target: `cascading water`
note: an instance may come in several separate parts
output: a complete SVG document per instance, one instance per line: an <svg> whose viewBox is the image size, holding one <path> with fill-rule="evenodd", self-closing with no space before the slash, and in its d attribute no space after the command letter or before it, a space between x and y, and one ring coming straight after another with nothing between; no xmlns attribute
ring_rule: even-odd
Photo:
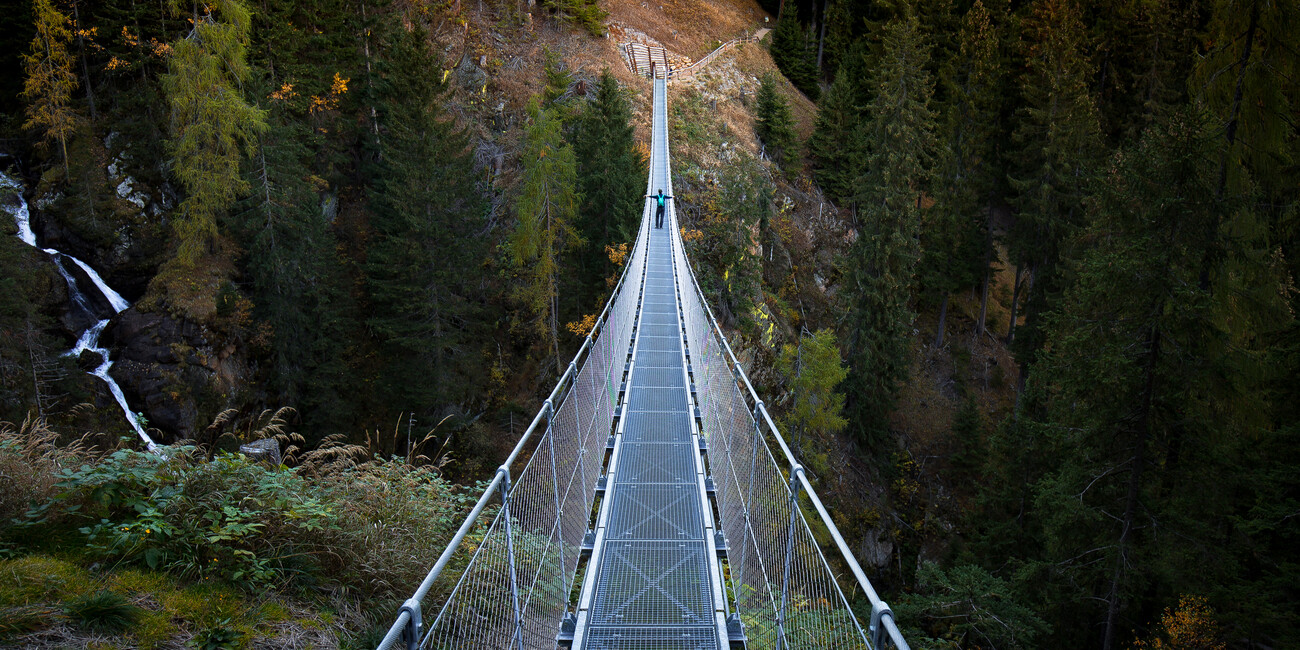
<svg viewBox="0 0 1300 650"><path fill-rule="evenodd" d="M104 381L125 415L129 424L145 443L150 451L157 451L159 447L144 430L135 414L130 410L122 390L109 373L112 363L108 350L98 346L99 337L110 321L106 319L97 319L90 297L81 291L78 281L64 266L63 260L69 260L83 271L111 307L114 314L119 313L131 305L106 284L94 269L80 259L53 249L41 249L51 257L55 266L68 285L69 296L76 309L92 318L95 322L82 333L75 345L65 356L78 356L86 350L100 355L102 362L90 373ZM0 191L13 191L19 202L18 208L4 207L13 217L18 229L17 237L31 247L38 247L35 236L30 224L30 212L23 195L23 185L0 171Z"/></svg>

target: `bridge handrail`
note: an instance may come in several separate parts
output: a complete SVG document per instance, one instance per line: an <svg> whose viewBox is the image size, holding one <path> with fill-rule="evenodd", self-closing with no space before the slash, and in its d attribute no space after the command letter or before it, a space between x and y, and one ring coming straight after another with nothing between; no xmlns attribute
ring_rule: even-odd
<svg viewBox="0 0 1300 650"><path fill-rule="evenodd" d="M803 493L807 495L819 518L830 534L843 559L848 566L859 586L867 596L872 606L872 613L868 633L873 647L880 647L881 635L886 635L898 650L911 650L898 627L891 609L879 596L809 481L803 467L796 459L780 432L765 404L756 391L731 347L702 291L694 270L683 250L682 258L694 292L708 319L709 327L721 343L725 351L736 382L743 386L751 401L753 413L761 414L763 422L781 450L789 466L789 476L793 480L796 476ZM798 493L790 490L792 498ZM681 241L679 231L677 241Z"/></svg>

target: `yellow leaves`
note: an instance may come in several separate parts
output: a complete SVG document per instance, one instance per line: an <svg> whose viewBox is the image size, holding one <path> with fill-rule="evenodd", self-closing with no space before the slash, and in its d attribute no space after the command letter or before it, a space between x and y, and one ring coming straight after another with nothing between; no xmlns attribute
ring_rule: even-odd
<svg viewBox="0 0 1300 650"><path fill-rule="evenodd" d="M336 71L333 77L333 82L331 88L331 96L338 97L346 93L348 89L346 84L351 80L342 78Z"/></svg>
<svg viewBox="0 0 1300 650"><path fill-rule="evenodd" d="M620 243L617 247L607 244L605 247L605 252L610 262L616 266L623 266L629 254L629 245L626 243Z"/></svg>
<svg viewBox="0 0 1300 650"><path fill-rule="evenodd" d="M338 107L342 95L346 94L348 89L347 85L350 80L349 78L342 78L337 72L334 73L330 91L325 97L311 96L309 111L314 114L320 111L333 110Z"/></svg>
<svg viewBox="0 0 1300 650"><path fill-rule="evenodd" d="M109 70L117 70L125 67L129 64L115 56L112 56L106 67Z"/></svg>
<svg viewBox="0 0 1300 650"><path fill-rule="evenodd" d="M1223 650L1226 646L1219 638L1218 624L1214 617L1214 613L1203 596L1181 595L1177 610L1165 609L1161 619L1159 632L1150 640L1137 639L1132 647L1136 650Z"/></svg>
<svg viewBox="0 0 1300 650"><path fill-rule="evenodd" d="M595 325L596 314L589 314L583 316L580 320L568 323L564 327L578 337L582 338L592 331Z"/></svg>
<svg viewBox="0 0 1300 650"><path fill-rule="evenodd" d="M275 91L270 95L270 99L278 101L287 101L298 96L294 90L292 84L285 82L279 90Z"/></svg>
<svg viewBox="0 0 1300 650"><path fill-rule="evenodd" d="M140 45L139 39L131 33L127 26L122 26L122 37L125 43L130 46L135 47Z"/></svg>
<svg viewBox="0 0 1300 650"><path fill-rule="evenodd" d="M681 235L683 242L688 243L697 240L704 238L704 234L701 230L695 229L688 229L682 226L681 231Z"/></svg>

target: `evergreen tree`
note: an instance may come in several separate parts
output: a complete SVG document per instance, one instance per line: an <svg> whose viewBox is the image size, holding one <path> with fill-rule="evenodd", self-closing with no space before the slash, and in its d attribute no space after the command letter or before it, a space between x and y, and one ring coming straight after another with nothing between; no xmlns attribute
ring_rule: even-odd
<svg viewBox="0 0 1300 650"><path fill-rule="evenodd" d="M819 76L815 61L815 52L810 51L804 30L793 7L789 11L785 11L780 18L773 33L770 49L773 60L784 75L800 90L811 99L816 101L820 93L818 82Z"/></svg>
<svg viewBox="0 0 1300 650"><path fill-rule="evenodd" d="M636 147L631 108L626 92L610 72L605 69L600 77L594 100L586 105L575 126L571 138L577 166L577 180L582 198L577 230L586 244L575 251L576 265L573 282L578 285L574 295L576 310L599 309L598 305L608 291L604 281L614 270L605 251L606 247L630 242L634 239L643 205L642 192L647 171Z"/></svg>
<svg viewBox="0 0 1300 650"><path fill-rule="evenodd" d="M1300 28L1300 9L1294 3L1259 0L1220 0L1214 3L1207 38L1208 50L1200 60L1191 82L1192 91L1206 103L1223 127L1220 166L1220 186L1243 187L1246 176L1231 177L1230 171L1239 170L1260 184L1266 195L1275 195L1288 186L1293 190L1296 173L1293 166L1295 132L1294 109L1300 98L1295 79L1300 70L1300 57L1293 48L1294 36Z"/></svg>
<svg viewBox="0 0 1300 650"><path fill-rule="evenodd" d="M312 179L308 126L293 119L282 106L270 111L268 135L249 166L251 193L248 208L241 212L240 229L255 316L270 327L272 403L295 408L303 418L309 438L317 439L330 434L347 432L347 426L353 423L345 354L350 297L345 289L335 242Z"/></svg>
<svg viewBox="0 0 1300 650"><path fill-rule="evenodd" d="M238 0L215 0L193 16L193 27L187 36L174 43L162 84L170 111L170 138L167 149L173 158L172 169L186 191L175 226L180 239L179 259L185 265L193 265L218 236L218 220L238 196L249 189L240 171L241 159L255 150L258 135L266 129L265 112L247 103L239 89L250 73L246 57L250 19L248 9Z"/></svg>
<svg viewBox="0 0 1300 650"><path fill-rule="evenodd" d="M566 69L559 53L547 48L544 51L544 63L543 74L545 83L542 94L542 103L549 108L566 95L573 80L572 74Z"/></svg>
<svg viewBox="0 0 1300 650"><path fill-rule="evenodd" d="M945 142L938 161L935 208L928 211L922 239L925 256L922 266L922 282L927 292L939 297L940 307L935 346L943 346L949 294L987 280L987 269L992 250L990 228L987 221L994 185L994 138L996 134L999 84L998 38L987 11L980 0L976 0L964 19L957 36L958 46L952 57L942 65L941 82L947 98L943 131Z"/></svg>
<svg viewBox="0 0 1300 650"><path fill-rule="evenodd" d="M853 185L862 165L857 149L853 144L853 136L862 118L862 112L871 96L868 83L869 73L864 46L859 46L849 53L840 67L830 88L820 99L813 132L808 141L809 154L812 159L814 174L822 188L833 201L845 201L852 197Z"/></svg>
<svg viewBox="0 0 1300 650"><path fill-rule="evenodd" d="M921 198L929 177L935 145L934 124L929 105L933 82L926 70L927 54L915 16L892 21L884 30L885 49L873 85L876 94L866 111L867 117L857 134L866 153L866 172L856 181L859 230L845 274L849 336L850 368L846 388L850 427L860 439L879 444L886 432L895 397L907 375L909 338L914 316L910 306L920 252Z"/></svg>
<svg viewBox="0 0 1300 650"><path fill-rule="evenodd" d="M423 28L397 28L387 38L377 72L376 97L380 125L378 161L372 169L371 199L373 238L365 257L366 287L369 299L367 324L373 332L380 353L379 379L387 417L403 411L427 415L439 413L451 402L472 391L465 365L457 362L466 355L477 307L475 278L471 270L480 264L485 254L482 236L483 204L476 187L467 136L445 117L439 103L444 86L429 70L438 70L441 62L429 46Z"/></svg>
<svg viewBox="0 0 1300 650"><path fill-rule="evenodd" d="M1063 284L1058 272L1063 245L1082 221L1084 193L1100 153L1100 134L1096 108L1087 88L1094 69L1084 53L1083 42L1085 35L1075 0L1036 0L1023 27L1028 39L1028 69L1021 82L1024 104L1014 136L1018 148L1018 167L1010 180L1015 192L1016 221L1011 232L1010 254L1017 270L1008 341L1020 340L1016 352L1023 367L1042 344L1041 316L1059 294ZM1028 304L1024 331L1016 332L1017 305L1026 296Z"/></svg>
<svg viewBox="0 0 1300 650"><path fill-rule="evenodd" d="M532 315L537 333L549 341L558 374L564 371L559 349L558 306L559 265L566 248L582 246L583 241L572 225L577 216L579 198L576 187L576 164L573 149L562 140L560 117L553 110L543 109L535 98L529 105L530 124L526 128L523 158L524 169L521 193L516 200L517 225L508 242L509 254L516 271L524 277L514 293Z"/></svg>
<svg viewBox="0 0 1300 650"><path fill-rule="evenodd" d="M40 130L45 141L57 141L61 149L65 174L68 175L67 140L77 127L77 117L70 104L72 92L77 88L76 76L73 70L73 59L67 48L72 36L68 26L70 20L55 8L50 0L35 0L34 7L36 33L31 44L31 51L21 57L26 76L22 96L28 103L26 110L27 118L23 128Z"/></svg>
<svg viewBox="0 0 1300 650"><path fill-rule="evenodd" d="M1253 253L1262 238L1244 229L1230 258L1235 269L1224 268L1210 289L1198 287L1204 251L1215 243L1221 213L1249 222L1247 197L1216 199L1216 169L1211 155L1213 133L1201 113L1184 110L1146 134L1137 146L1118 155L1099 189L1087 228L1077 239L1089 244L1076 265L1077 280L1048 319L1049 344L1033 371L1026 414L1044 413L1037 429L1041 454L1052 463L1036 482L1034 506L1042 524L1046 554L1037 570L1053 586L1042 602L1066 635L1098 630L1101 648L1114 648L1133 620L1151 620L1153 607L1142 600L1168 576L1177 576L1183 588L1203 593L1235 579L1236 561L1224 524L1232 515L1226 496L1240 471L1231 461L1266 409L1265 387L1275 381L1269 371L1242 372L1260 344L1292 319L1283 297L1291 285L1277 259ZM1223 488L1207 493L1197 488L1207 482Z"/></svg>
<svg viewBox="0 0 1300 650"><path fill-rule="evenodd" d="M848 424L842 414L845 398L844 394L835 390L847 376L833 330L827 328L810 335L802 335L797 343L784 345L775 365L784 378L792 399L781 420L782 429L792 436L797 450L805 436L813 436L823 440L842 431Z"/></svg>
<svg viewBox="0 0 1300 650"><path fill-rule="evenodd" d="M793 128L793 117L788 103L776 88L776 79L769 73L763 76L756 100L756 111L755 130L768 151L771 159L777 162L783 167L791 167L797 164L798 153L796 137Z"/></svg>

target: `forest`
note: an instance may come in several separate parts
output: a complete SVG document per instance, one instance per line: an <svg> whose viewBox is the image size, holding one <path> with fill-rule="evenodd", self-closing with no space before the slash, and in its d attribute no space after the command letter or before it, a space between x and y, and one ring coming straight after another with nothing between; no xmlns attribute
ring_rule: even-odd
<svg viewBox="0 0 1300 650"><path fill-rule="evenodd" d="M1300 326L1295 282L1300 243L1300 6L1269 0L670 0L654 8L626 0L319 0L164 1L16 0L0 31L0 193L0 343L0 646L85 645L92 629L130 647L166 647L176 628L198 647L243 647L305 633L319 646L372 647L595 324L635 240L647 162L649 87L618 54L622 39L652 39L697 60L729 38L772 30L669 89L674 185L687 251L714 312L914 648L1284 648L1300 646ZM274 468L233 453L242 442L276 437L285 461ZM168 460L144 453L138 432L185 450ZM83 296L95 279L116 291Z"/></svg>

